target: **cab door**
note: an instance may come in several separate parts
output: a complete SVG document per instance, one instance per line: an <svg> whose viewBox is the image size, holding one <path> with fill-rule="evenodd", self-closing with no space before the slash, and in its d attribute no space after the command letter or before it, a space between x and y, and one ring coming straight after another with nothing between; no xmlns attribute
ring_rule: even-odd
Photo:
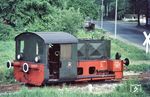
<svg viewBox="0 0 150 97"><path fill-rule="evenodd" d="M48 78L55 79L59 79L59 75L60 61L60 45L58 44L54 44L49 47L48 56L49 69L50 77Z"/></svg>
<svg viewBox="0 0 150 97"><path fill-rule="evenodd" d="M61 61L60 65L61 64L59 76L60 76L60 80L72 80L76 78L77 74L77 59L76 61L77 58L76 49L73 48L76 48L76 45L66 44L62 44L61 47L60 52L61 50L60 59L60 63Z"/></svg>

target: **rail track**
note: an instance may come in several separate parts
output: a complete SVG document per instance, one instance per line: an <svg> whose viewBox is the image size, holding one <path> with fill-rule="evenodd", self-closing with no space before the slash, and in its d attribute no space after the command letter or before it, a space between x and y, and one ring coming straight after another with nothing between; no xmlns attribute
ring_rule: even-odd
<svg viewBox="0 0 150 97"><path fill-rule="evenodd" d="M0 84L0 95L2 93L6 93L18 91L20 90L21 84Z"/></svg>
<svg viewBox="0 0 150 97"><path fill-rule="evenodd" d="M150 72L145 72L147 73L143 73L139 75L130 75L124 76L124 78L120 81L95 81L87 82L69 83L65 84L65 86L76 88L74 87L86 87L90 84L94 86L100 84L101 85L105 84L110 85L116 83L122 83L124 81L131 79L137 79L142 81L145 80L143 81L148 80L150 80ZM19 91L23 85L24 84L16 83L18 84L14 83L16 84L0 84L0 95L6 93L13 93ZM60 83L62 84L55 84L47 85L50 87L61 88L59 89L63 88L64 84ZM27 84L28 88L32 89L30 88L35 88L35 86L28 86ZM94 88L96 87L92 87Z"/></svg>

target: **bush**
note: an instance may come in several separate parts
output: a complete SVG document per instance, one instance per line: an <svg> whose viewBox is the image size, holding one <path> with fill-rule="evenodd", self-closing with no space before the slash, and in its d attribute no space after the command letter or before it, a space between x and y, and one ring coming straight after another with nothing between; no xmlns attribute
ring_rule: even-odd
<svg viewBox="0 0 150 97"><path fill-rule="evenodd" d="M0 48L1 46L0 51L0 82L5 82L3 83L10 82L14 82L13 75L13 70L12 69L8 70L6 66L7 59L8 60L12 61L15 57L14 54L15 56L15 45L13 44L16 44L12 41L7 41L3 42L5 41L0 41Z"/></svg>
<svg viewBox="0 0 150 97"><path fill-rule="evenodd" d="M0 23L0 40L6 40L14 38L15 34L16 34L14 30L11 26Z"/></svg>
<svg viewBox="0 0 150 97"><path fill-rule="evenodd" d="M100 5L101 4L97 4L96 0L60 0L63 6L63 7L68 8L72 7L76 9L79 9L82 14L83 14L84 18L89 17L93 19L98 19L99 17L99 13L100 9L99 11Z"/></svg>
<svg viewBox="0 0 150 97"><path fill-rule="evenodd" d="M106 39L108 38L103 30L99 29L96 29L91 31L87 31L84 29L85 30L82 29L78 30L78 32L74 35L80 39L101 39L103 36L105 40Z"/></svg>
<svg viewBox="0 0 150 97"><path fill-rule="evenodd" d="M99 12L99 8L100 8L98 4L96 4L95 0L89 1L91 0L29 0L31 1L25 0L1 0L0 3L0 19L6 19L10 21L8 22L14 23L14 26L10 24L9 25L5 25L1 23L0 26L1 30L0 31L1 32L0 36L0 40L3 40L12 39L16 33L13 32L35 31L63 31L68 32L74 34L79 29L82 27L83 19L83 17L90 17L96 19L98 16Z"/></svg>
<svg viewBox="0 0 150 97"><path fill-rule="evenodd" d="M13 69L9 69L9 70L5 67L7 66L0 66L0 83L11 83L15 82L13 73Z"/></svg>
<svg viewBox="0 0 150 97"><path fill-rule="evenodd" d="M65 9L61 10L57 8L52 7L54 8L53 9L52 14L51 14L47 16L42 16L42 19L37 18L34 22L35 23L31 23L25 27L28 31L57 31L57 32L59 31L63 31L68 32L74 34L76 31L77 33L77 30L81 28L83 20L82 14L77 10L76 10L73 8L71 8L68 10Z"/></svg>

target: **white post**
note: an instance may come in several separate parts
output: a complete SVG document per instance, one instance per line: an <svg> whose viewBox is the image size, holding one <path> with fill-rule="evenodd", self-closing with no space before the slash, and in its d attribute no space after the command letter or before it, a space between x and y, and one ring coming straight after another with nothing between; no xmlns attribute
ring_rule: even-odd
<svg viewBox="0 0 150 97"><path fill-rule="evenodd" d="M117 10L118 4L118 0L116 0L116 4L115 15L115 38L116 40L117 28Z"/></svg>
<svg viewBox="0 0 150 97"><path fill-rule="evenodd" d="M103 29L103 7L104 3L103 5L104 0L102 0L101 11L101 29Z"/></svg>

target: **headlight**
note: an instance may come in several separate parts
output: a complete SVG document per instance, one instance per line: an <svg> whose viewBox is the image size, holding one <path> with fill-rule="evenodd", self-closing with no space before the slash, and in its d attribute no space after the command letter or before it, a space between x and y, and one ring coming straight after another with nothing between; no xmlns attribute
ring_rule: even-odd
<svg viewBox="0 0 150 97"><path fill-rule="evenodd" d="M18 60L21 60L23 56L22 54L18 54L17 57Z"/></svg>
<svg viewBox="0 0 150 97"><path fill-rule="evenodd" d="M7 67L9 70L12 66L11 60L10 62L8 59L7 63Z"/></svg>
<svg viewBox="0 0 150 97"><path fill-rule="evenodd" d="M35 62L39 62L40 60L40 56L36 56L35 58Z"/></svg>

